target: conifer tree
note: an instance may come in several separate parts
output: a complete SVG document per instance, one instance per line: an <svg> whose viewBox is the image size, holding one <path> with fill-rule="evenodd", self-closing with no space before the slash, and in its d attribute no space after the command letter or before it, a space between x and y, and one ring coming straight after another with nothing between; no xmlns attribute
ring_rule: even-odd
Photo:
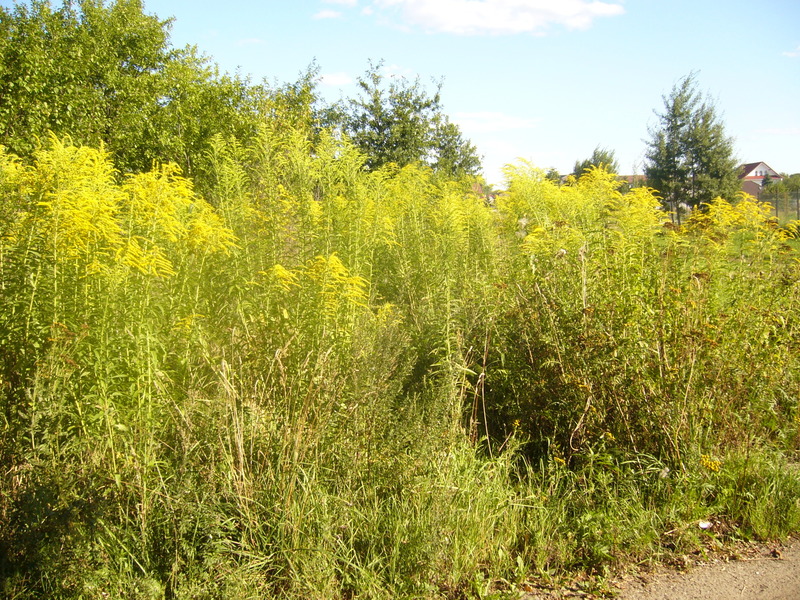
<svg viewBox="0 0 800 600"><path fill-rule="evenodd" d="M736 171L737 163L733 153L733 140L726 135L723 122L719 119L714 102L698 93L693 72L680 81L672 90L669 96L664 96L664 113L656 113L659 119L659 125L649 132L651 136L646 154L645 173L649 185L660 192L664 203L675 212L680 222L680 213L683 205L694 208L710 202L718 196L731 201L739 187Z"/></svg>
<svg viewBox="0 0 800 600"><path fill-rule="evenodd" d="M614 151L597 146L590 157L581 161L576 161L573 171L574 177L580 177L586 169L592 167L604 168L611 173L619 173L619 166L616 160Z"/></svg>
<svg viewBox="0 0 800 600"><path fill-rule="evenodd" d="M381 73L382 62L371 65L364 76L358 79L359 93L357 97L348 99L338 110L337 123L353 142L366 156L366 166L373 170L391 162L403 166L413 163L423 163L446 175L477 174L481 167L481 161L474 146L462 136L460 129L443 114L440 99L441 83L437 84L434 94L430 94L417 79L409 81L401 77L388 78Z"/></svg>

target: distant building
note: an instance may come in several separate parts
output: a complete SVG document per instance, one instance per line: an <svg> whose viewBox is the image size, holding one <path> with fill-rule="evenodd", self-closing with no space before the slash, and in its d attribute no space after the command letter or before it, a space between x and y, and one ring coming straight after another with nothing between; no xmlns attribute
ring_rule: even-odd
<svg viewBox="0 0 800 600"><path fill-rule="evenodd" d="M760 196L765 178L769 178L770 181L775 182L782 181L783 177L776 171L763 162L755 162L741 165L739 168L739 177L742 191L755 197Z"/></svg>
<svg viewBox="0 0 800 600"><path fill-rule="evenodd" d="M492 189L492 186L490 185L485 186L477 182L473 182L471 186L472 192L476 194L485 198L486 203L493 206L498 192Z"/></svg>
<svg viewBox="0 0 800 600"><path fill-rule="evenodd" d="M621 181L628 184L630 188L636 187L647 186L647 181L646 176L642 174L635 174L633 175L617 175L617 181Z"/></svg>

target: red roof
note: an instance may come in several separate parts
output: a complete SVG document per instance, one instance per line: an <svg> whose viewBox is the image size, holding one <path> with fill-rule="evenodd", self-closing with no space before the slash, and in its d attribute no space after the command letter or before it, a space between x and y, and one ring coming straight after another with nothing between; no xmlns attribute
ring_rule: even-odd
<svg viewBox="0 0 800 600"><path fill-rule="evenodd" d="M748 177L748 174L755 170L759 165L763 165L766 169L770 171L770 176L773 180L778 179L778 180L782 179L779 173L764 162L760 161L758 162L748 163L744 164L739 167L739 173L738 177L741 179L756 179L760 180L765 176L761 175L752 175Z"/></svg>

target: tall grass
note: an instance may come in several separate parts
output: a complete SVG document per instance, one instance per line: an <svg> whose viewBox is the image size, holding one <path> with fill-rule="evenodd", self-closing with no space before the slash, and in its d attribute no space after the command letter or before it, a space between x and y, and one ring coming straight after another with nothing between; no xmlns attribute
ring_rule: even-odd
<svg viewBox="0 0 800 600"><path fill-rule="evenodd" d="M445 182L419 167L364 172L362 156L333 136L266 124L252 148L214 140L205 202L171 164L128 177L115 172L105 153L52 138L29 165L1 154L2 220L0 232L0 465L0 588L7 598L310 598L481 597L512 592L533 577L551 581L583 571L601 576L630 561L644 561L735 537L775 538L798 530L800 477L795 467L798 441L797 258L762 206L749 199L716 202L678 231L670 226L649 189L619 194L612 176L597 170L561 188L525 164L509 169L509 189L494 208L470 191L470 182Z"/></svg>

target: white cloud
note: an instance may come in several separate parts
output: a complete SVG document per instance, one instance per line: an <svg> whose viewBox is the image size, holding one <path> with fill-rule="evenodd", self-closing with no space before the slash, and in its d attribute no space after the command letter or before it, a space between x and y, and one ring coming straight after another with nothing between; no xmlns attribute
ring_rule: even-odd
<svg viewBox="0 0 800 600"><path fill-rule="evenodd" d="M349 74L342 72L337 72L333 73L326 73L321 75L320 80L321 85L336 87L345 86L353 83L353 79Z"/></svg>
<svg viewBox="0 0 800 600"><path fill-rule="evenodd" d="M318 20L325 19L334 19L342 17L342 13L338 11L330 10L323 10L314 14L313 18Z"/></svg>
<svg viewBox="0 0 800 600"><path fill-rule="evenodd" d="M785 56L792 58L800 57L800 45L798 45L794 50L790 51L783 52L782 55Z"/></svg>
<svg viewBox="0 0 800 600"><path fill-rule="evenodd" d="M461 112L453 115L452 120L460 126L465 132L474 133L491 133L505 131L514 131L524 129L530 129L536 127L540 121L536 119L517 117L498 112Z"/></svg>
<svg viewBox="0 0 800 600"><path fill-rule="evenodd" d="M597 0L373 0L372 7L398 13L402 24L419 27L429 32L449 33L462 35L491 34L544 33L552 26L562 26L568 29L587 29L596 18L620 15L625 12L620 0L603 1Z"/></svg>

